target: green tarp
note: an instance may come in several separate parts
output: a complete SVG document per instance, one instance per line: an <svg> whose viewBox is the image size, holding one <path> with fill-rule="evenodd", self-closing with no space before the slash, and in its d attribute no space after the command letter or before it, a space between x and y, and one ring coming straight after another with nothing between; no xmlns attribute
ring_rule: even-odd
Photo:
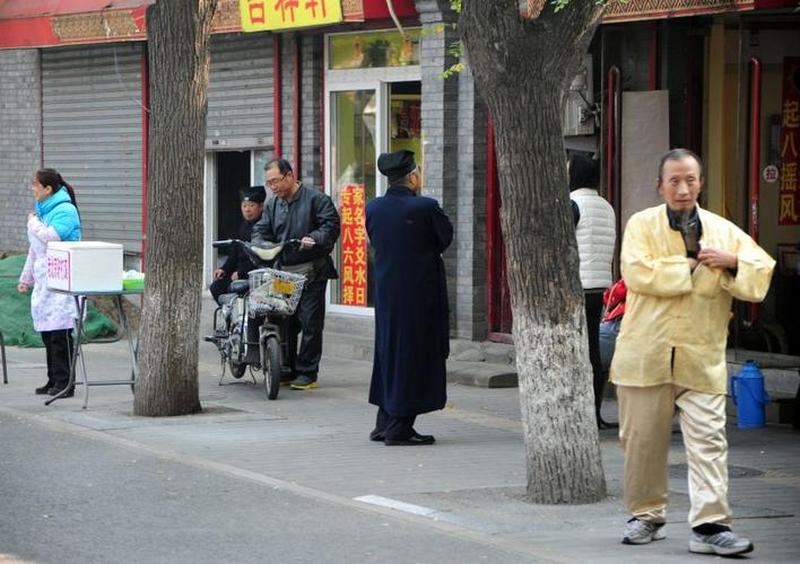
<svg viewBox="0 0 800 564"><path fill-rule="evenodd" d="M34 331L30 310L30 292L21 295L17 290L18 279L24 265L25 255L19 255L0 260L0 328L7 346L36 347L44 347L38 332ZM84 334L90 339L106 336L114 335L116 331L114 323L107 317L102 315L90 302L84 328Z"/></svg>

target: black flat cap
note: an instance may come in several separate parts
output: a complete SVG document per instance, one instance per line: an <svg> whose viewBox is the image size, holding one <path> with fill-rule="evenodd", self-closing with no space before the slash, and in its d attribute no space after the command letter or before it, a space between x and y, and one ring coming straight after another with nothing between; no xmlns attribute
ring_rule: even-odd
<svg viewBox="0 0 800 564"><path fill-rule="evenodd" d="M416 168L413 151L405 150L389 153L384 153L380 155L377 162L379 170L383 175L387 176L390 183L395 182L402 179Z"/></svg>
<svg viewBox="0 0 800 564"><path fill-rule="evenodd" d="M240 200L244 202L245 201L250 201L256 203L263 203L266 198L266 192L264 186L253 186L249 187L239 189Z"/></svg>

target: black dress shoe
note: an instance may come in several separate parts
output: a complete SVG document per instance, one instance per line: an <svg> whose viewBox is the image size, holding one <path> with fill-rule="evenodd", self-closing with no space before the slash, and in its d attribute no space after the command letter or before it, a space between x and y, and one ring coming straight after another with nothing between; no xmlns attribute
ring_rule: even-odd
<svg viewBox="0 0 800 564"><path fill-rule="evenodd" d="M55 396L62 392L66 387L53 386L46 392L51 396ZM72 386L67 389L67 392L60 397L64 398L69 397L73 397L75 388Z"/></svg>
<svg viewBox="0 0 800 564"><path fill-rule="evenodd" d="M383 431L380 431L376 429L375 429L370 432L369 437L370 441L382 442L386 439L385 438Z"/></svg>
<svg viewBox="0 0 800 564"><path fill-rule="evenodd" d="M597 421L597 425L599 430L601 430L614 429L619 427L619 423L612 423L604 421L602 418L598 418Z"/></svg>
<svg viewBox="0 0 800 564"><path fill-rule="evenodd" d="M385 439L384 443L388 446L414 446L429 445L435 442L434 436L430 435L422 435L415 433L407 439Z"/></svg>
<svg viewBox="0 0 800 564"><path fill-rule="evenodd" d="M47 395L52 385L50 381L43 386L41 387L37 387L35 390L35 394L38 395Z"/></svg>

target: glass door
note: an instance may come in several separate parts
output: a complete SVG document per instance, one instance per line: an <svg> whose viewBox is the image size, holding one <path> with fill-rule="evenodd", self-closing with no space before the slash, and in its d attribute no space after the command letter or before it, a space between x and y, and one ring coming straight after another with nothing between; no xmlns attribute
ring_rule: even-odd
<svg viewBox="0 0 800 564"><path fill-rule="evenodd" d="M373 293L370 273L372 268L364 222L366 204L383 191L376 167L377 152L380 148L379 140L383 137L382 110L382 88L378 85L370 89L351 89L331 91L329 96L330 134L330 173L329 192L341 216L341 235L333 256L340 278L330 284L330 305L357 310L373 306Z"/></svg>

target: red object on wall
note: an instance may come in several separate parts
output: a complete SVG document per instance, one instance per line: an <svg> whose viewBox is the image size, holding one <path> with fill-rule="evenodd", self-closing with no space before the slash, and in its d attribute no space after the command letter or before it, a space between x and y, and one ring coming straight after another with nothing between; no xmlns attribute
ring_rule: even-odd
<svg viewBox="0 0 800 564"><path fill-rule="evenodd" d="M512 314L510 302L510 291L508 285L504 241L500 221L501 197L499 187L493 121L489 118L487 126L487 167L486 172L487 194L486 202L487 254L487 292L489 341L512 343Z"/></svg>

